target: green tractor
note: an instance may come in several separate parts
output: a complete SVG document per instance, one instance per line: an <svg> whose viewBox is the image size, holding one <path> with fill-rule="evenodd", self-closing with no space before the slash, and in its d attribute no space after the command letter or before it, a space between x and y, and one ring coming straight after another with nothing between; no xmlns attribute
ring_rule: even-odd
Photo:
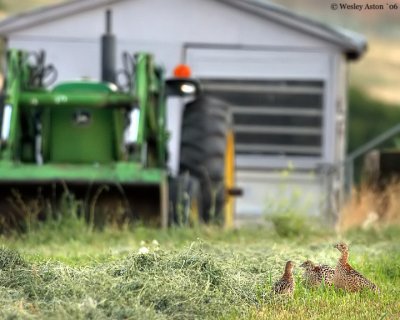
<svg viewBox="0 0 400 320"><path fill-rule="evenodd" d="M138 53L133 56L124 54L125 67L123 74L126 80L123 86L115 85L114 50L115 42L108 22L107 33L102 40L102 82L95 82L86 80L60 83L49 89L46 81L55 74L55 67L45 64L44 53L34 54L19 50L11 49L7 51L7 68L0 113L1 125L0 170L0 233L12 227L23 228L24 215L34 216L40 219L58 215L67 202L77 204L78 209L91 223L101 225L108 221L120 223L126 221L139 220L151 225L165 227L174 222L187 223L197 217L207 222L214 214L228 226L232 226L234 206L230 196L234 183L234 142L230 123L229 106L201 94L198 82L186 78L165 80L162 68L155 64L152 55L145 53ZM182 122L181 165L180 173L176 178L171 176L167 167L167 143L169 135L166 129L166 101L169 96L192 97L192 101L187 103Z"/></svg>

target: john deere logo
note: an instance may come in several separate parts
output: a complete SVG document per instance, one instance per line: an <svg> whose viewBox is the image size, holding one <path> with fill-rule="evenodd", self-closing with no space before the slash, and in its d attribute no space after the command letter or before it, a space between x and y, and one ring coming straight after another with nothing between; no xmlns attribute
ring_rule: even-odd
<svg viewBox="0 0 400 320"><path fill-rule="evenodd" d="M75 111L73 115L73 120L76 125L80 125L80 126L89 124L91 120L91 116L90 112L82 110L77 110L79 111Z"/></svg>

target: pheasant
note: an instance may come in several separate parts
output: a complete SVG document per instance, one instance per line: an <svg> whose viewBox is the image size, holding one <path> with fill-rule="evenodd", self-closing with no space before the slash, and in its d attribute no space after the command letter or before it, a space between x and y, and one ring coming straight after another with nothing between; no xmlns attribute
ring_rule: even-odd
<svg viewBox="0 0 400 320"><path fill-rule="evenodd" d="M315 287L320 285L324 283L329 286L333 284L334 269L327 265L315 265L312 261L308 260L303 263L299 266L305 269L304 275L303 276L306 284L311 287Z"/></svg>
<svg viewBox="0 0 400 320"><path fill-rule="evenodd" d="M379 288L377 286L351 267L348 262L348 257L349 253L347 244L342 242L333 246L341 252L341 256L338 261L335 271L334 275L333 280L335 287L343 289L347 291L354 292L360 291L363 289L370 289L379 292Z"/></svg>
<svg viewBox="0 0 400 320"><path fill-rule="evenodd" d="M272 294L276 294L293 295L295 283L294 281L293 274L294 263L291 261L287 261L285 268L285 270L283 276L279 280L275 282L272 288Z"/></svg>

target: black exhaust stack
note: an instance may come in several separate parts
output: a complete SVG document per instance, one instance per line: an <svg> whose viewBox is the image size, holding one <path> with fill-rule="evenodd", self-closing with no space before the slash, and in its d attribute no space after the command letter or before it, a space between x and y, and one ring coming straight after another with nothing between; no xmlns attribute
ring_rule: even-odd
<svg viewBox="0 0 400 320"><path fill-rule="evenodd" d="M106 10L106 32L101 38L101 77L102 81L115 83L116 73L115 63L116 39L112 32L111 28L112 22L112 14L111 10Z"/></svg>

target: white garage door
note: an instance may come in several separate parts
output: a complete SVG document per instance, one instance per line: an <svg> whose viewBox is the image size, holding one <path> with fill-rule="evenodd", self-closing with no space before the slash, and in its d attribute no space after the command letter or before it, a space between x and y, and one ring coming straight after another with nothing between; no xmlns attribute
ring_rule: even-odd
<svg viewBox="0 0 400 320"><path fill-rule="evenodd" d="M279 169L285 169L290 162L300 171L285 180L287 192L299 187L310 200L310 211L314 213L318 212L322 195L319 178L309 174L323 160L326 107L326 96L330 74L329 55L325 52L282 50L258 50L242 48L238 49L231 48L189 47L185 51L186 62L192 69L194 77L199 78L205 91L228 102L233 106L234 126L236 142L237 179L239 184L244 190L244 197L238 200L236 212L240 215L259 215L265 211L266 202L280 188Z"/></svg>
<svg viewBox="0 0 400 320"><path fill-rule="evenodd" d="M267 158L270 167L280 168L287 165L288 161L293 162L298 167L309 169L322 161L324 150L324 119L326 108L326 102L327 83L329 79L329 55L325 52L265 50L208 48L204 47L187 47L186 52L186 62L192 68L194 76L200 79L206 92L230 103L233 107L236 142L237 161L238 167L263 167Z"/></svg>

